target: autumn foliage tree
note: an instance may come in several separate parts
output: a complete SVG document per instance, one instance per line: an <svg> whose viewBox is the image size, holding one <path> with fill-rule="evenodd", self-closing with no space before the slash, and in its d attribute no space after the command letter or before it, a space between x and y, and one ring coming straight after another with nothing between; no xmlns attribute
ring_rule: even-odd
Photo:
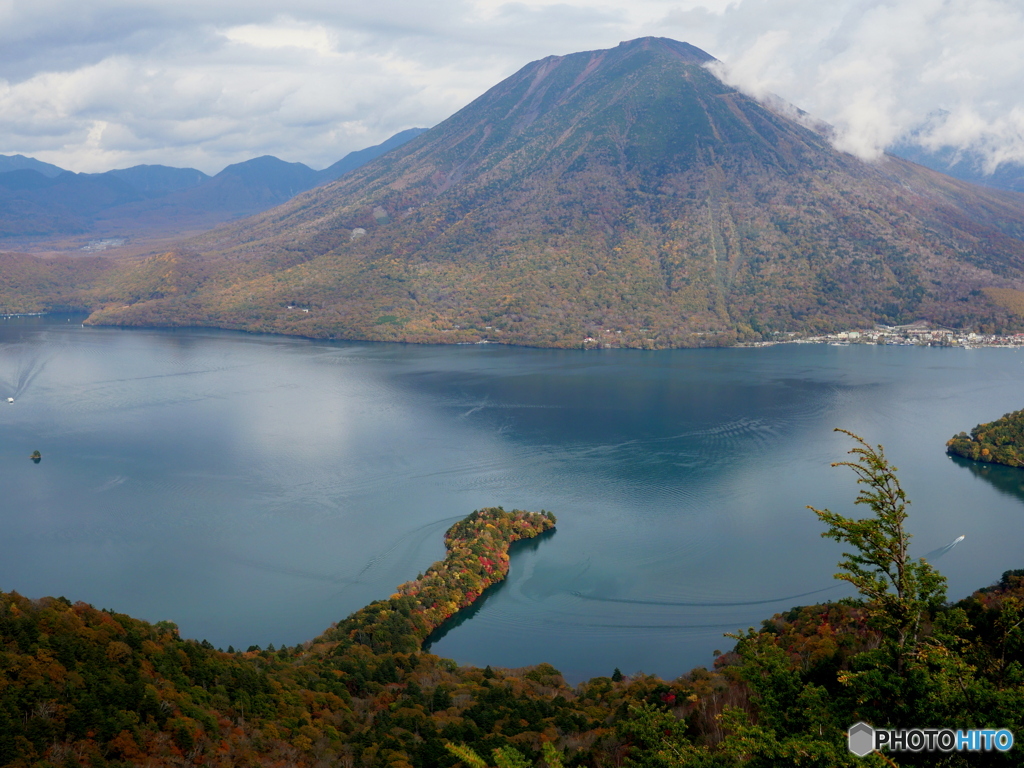
<svg viewBox="0 0 1024 768"><path fill-rule="evenodd" d="M950 439L946 444L948 453L976 461L1003 464L1014 467L1024 467L1024 409L1006 414L993 422L979 424L971 430L970 436L962 432Z"/></svg>
<svg viewBox="0 0 1024 768"><path fill-rule="evenodd" d="M828 528L822 535L853 548L844 553L836 578L851 583L864 598L873 622L893 647L897 673L901 671L906 657L916 649L923 619L945 602L945 578L923 559L912 559L909 554L910 533L905 528L908 499L896 475L896 468L886 460L882 446L872 447L860 437L846 430L836 429L852 438L858 445L848 452L857 459L832 464L853 469L861 488L854 503L869 507L873 515L859 519L849 518L829 510L809 507Z"/></svg>

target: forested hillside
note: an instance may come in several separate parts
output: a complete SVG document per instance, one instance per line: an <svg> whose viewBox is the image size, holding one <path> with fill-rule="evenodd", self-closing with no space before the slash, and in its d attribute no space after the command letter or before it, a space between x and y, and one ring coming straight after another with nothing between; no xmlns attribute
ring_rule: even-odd
<svg viewBox="0 0 1024 768"><path fill-rule="evenodd" d="M868 482L858 499L873 511L860 522L818 510L828 535L850 544L858 531L876 533L852 548L879 566L860 571L848 557L837 574L859 588L861 599L793 609L765 621L761 629L734 633L735 648L717 658L713 670L696 669L671 682L645 675L625 676L618 670L571 688L549 664L516 670L463 667L419 649L426 632L506 572L509 542L541 533L555 523L551 515L489 509L476 512L445 535L450 555L388 598L365 607L314 640L292 648L214 649L209 643L182 639L171 622L151 624L62 598L27 599L15 593L0 594L0 764L14 766L356 766L397 768L470 765L464 746L509 766L815 766L894 765L887 757L854 758L846 749L846 729L859 719L895 727L999 727L1024 732L1024 571L1007 571L999 583L953 605L944 601L944 579L924 561L906 559L905 498L882 452L861 442L851 466ZM960 755L904 752L894 756L900 765L1013 765L1016 752ZM889 574L893 591L872 592Z"/></svg>
<svg viewBox="0 0 1024 768"><path fill-rule="evenodd" d="M778 103L762 104L715 77L712 56L682 42L645 37L604 50L549 57L528 65L437 126L332 183L303 193L282 206L140 258L110 263L102 276L64 282L49 292L34 282L13 283L0 302L0 313L53 304L72 294L94 324L208 326L326 338L443 343L485 341L559 347L622 346L644 348L719 345L795 333L924 320L991 333L1024 328L1024 195L970 185L889 155L870 164L838 151L794 110ZM235 181L215 178L176 197L227 194Z"/></svg>
<svg viewBox="0 0 1024 768"><path fill-rule="evenodd" d="M1024 410L1009 413L993 422L980 424L972 429L970 435L962 432L947 441L947 453L978 461L996 463L1016 467L1024 467Z"/></svg>
<svg viewBox="0 0 1024 768"><path fill-rule="evenodd" d="M393 152L280 208L181 246L192 258L192 286L173 294L134 301L118 288L131 274L123 272L88 300L96 311L90 322L133 325L208 325L320 337L427 342L491 341L548 346L695 346L771 337L775 332L810 331L919 320L995 331L1024 327L1022 317L990 290L1024 291L1024 197L961 182L892 156L870 164L838 151L783 106L766 106L721 82L708 67L713 57L689 45L647 37L612 49L557 56L530 63L447 120Z"/></svg>

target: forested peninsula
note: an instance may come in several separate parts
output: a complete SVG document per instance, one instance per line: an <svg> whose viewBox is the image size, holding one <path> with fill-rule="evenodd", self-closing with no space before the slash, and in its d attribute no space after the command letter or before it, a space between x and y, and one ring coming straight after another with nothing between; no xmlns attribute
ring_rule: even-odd
<svg viewBox="0 0 1024 768"><path fill-rule="evenodd" d="M970 435L962 432L947 441L947 453L978 461L1002 464L1014 467L1024 466L1024 409L1006 414L996 421L977 425L972 429Z"/></svg>
<svg viewBox="0 0 1024 768"><path fill-rule="evenodd" d="M532 513L519 510L508 512L499 507L478 510L451 527L445 534L446 558L434 564L415 580L402 584L388 600L376 601L354 613L337 627L328 632L322 639L341 641L355 641L366 645L376 652L414 652L420 649L427 637L458 611L471 605L489 587L505 578L509 570L509 547L515 541L534 537L555 527L556 518L549 512Z"/></svg>
<svg viewBox="0 0 1024 768"><path fill-rule="evenodd" d="M506 669L464 667L420 649L426 634L508 572L508 544L553 529L553 515L487 508L454 525L445 536L449 555L388 598L361 609L316 639L294 647L220 651L207 642L183 639L170 621L153 624L61 597L31 600L16 593L0 593L0 764L7 766L267 766L370 768L479 768L496 762L503 768L722 766L880 766L896 764L878 755L855 759L846 749L846 727L860 719L896 726L1003 727L1024 734L1024 571L1007 572L999 583L955 604L944 603L944 581L923 561L899 563L921 583L901 584L900 612L888 611L884 596L793 609L765 621L761 629L735 633L735 649L717 656L713 670L698 668L670 682L640 673L626 677L618 670L571 688L551 665ZM842 539L848 522L897 532L876 537L884 552L905 553L902 529L902 506L879 502L876 517L857 522L820 510L830 536ZM943 765L1008 765L1005 754L942 755ZM900 490L883 459L869 468L878 487ZM936 754L900 753L898 765L935 765Z"/></svg>

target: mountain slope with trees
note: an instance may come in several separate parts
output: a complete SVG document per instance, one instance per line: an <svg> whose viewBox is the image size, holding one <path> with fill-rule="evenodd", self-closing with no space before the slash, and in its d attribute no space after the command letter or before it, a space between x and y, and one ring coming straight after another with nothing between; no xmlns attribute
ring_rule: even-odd
<svg viewBox="0 0 1024 768"><path fill-rule="evenodd" d="M890 148L893 154L961 180L995 188L1024 193L1024 164L1008 160L999 163L994 169L986 170L989 164L988 160L982 153L975 150L963 150L951 147L944 147L937 150L928 150L919 144L908 142L904 142Z"/></svg>
<svg viewBox="0 0 1024 768"><path fill-rule="evenodd" d="M808 331L925 319L938 323L995 330L1021 327L1022 317L993 300L987 290L1024 290L1024 197L961 182L892 156L870 164L834 150L827 139L782 107L770 108L726 85L713 74L711 57L690 45L646 37L613 48L544 59L526 66L444 122L390 154L278 208L184 245L206 275L196 290L127 305L115 291L90 297L95 323L207 325L325 337L436 342L486 340L552 346L610 343L643 347L685 346L769 337L776 331Z"/></svg>
<svg viewBox="0 0 1024 768"><path fill-rule="evenodd" d="M1024 571L1007 571L999 583L955 604L945 603L945 581L928 563L908 557L905 494L881 449L859 440L848 463L863 483L857 501L872 511L862 520L816 509L830 536L850 547L837 575L858 587L859 599L793 609L765 621L761 629L736 632L734 649L718 657L712 671L698 668L671 682L645 675L597 677L571 689L549 664L516 670L464 667L417 649L415 597L409 589L358 611L320 637L297 647L218 651L205 641L182 640L172 622L149 623L61 598L28 599L16 593L0 593L0 763L7 766L364 766L368 768L424 768L481 765L475 756L494 754L503 768L628 765L645 768L893 765L879 754L857 759L846 750L846 728L860 720L891 727L1024 728ZM472 551L549 528L549 516L483 509L448 531L449 557L412 584L427 585L433 574L458 593L463 563L492 559ZM898 753L898 765L1013 765L1015 753ZM422 591L423 598L442 607L450 598Z"/></svg>
<svg viewBox="0 0 1024 768"><path fill-rule="evenodd" d="M551 57L529 64L439 125L378 158L263 214L231 224L147 259L123 259L105 269L103 278L59 287L100 324L218 327L332 338L419 342L496 342L565 347L609 345L654 348L726 344L792 331L818 331L920 320L995 333L1024 327L1024 196L961 182L891 155L871 164L838 151L794 109L759 103L716 78L712 56L682 42L646 37L605 50ZM33 286L12 286L1 310L44 305L51 299ZM158 271L167 259L178 265L172 276ZM200 193L200 186L162 198Z"/></svg>

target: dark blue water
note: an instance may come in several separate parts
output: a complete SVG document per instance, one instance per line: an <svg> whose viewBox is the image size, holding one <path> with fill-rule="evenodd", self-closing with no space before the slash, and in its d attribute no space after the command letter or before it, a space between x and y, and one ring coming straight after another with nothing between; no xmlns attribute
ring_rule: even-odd
<svg viewBox="0 0 1024 768"><path fill-rule="evenodd" d="M432 648L463 663L515 666L549 661L574 680L619 669L677 676L731 645L722 633L758 624L776 610L848 594L832 577L840 553L805 504L853 513L854 478L829 463L844 459L850 440L831 431L839 425L885 445L912 500L911 521L917 554L940 551L962 533L967 538L936 560L958 598L1024 564L1024 471L979 468L945 457L944 442L956 432L1024 406L1024 356L1018 351L803 345L731 350L629 351L553 351L484 346L443 347L321 342L223 332L84 328L61 317L0 320L0 398L0 439L0 588L33 596L62 595L152 620L173 619L184 635L234 647L301 642L373 599L384 597L444 554L440 535L451 523L480 506L552 510L560 521L555 535L516 551L508 581ZM27 458L34 449L44 454L38 466Z"/></svg>

